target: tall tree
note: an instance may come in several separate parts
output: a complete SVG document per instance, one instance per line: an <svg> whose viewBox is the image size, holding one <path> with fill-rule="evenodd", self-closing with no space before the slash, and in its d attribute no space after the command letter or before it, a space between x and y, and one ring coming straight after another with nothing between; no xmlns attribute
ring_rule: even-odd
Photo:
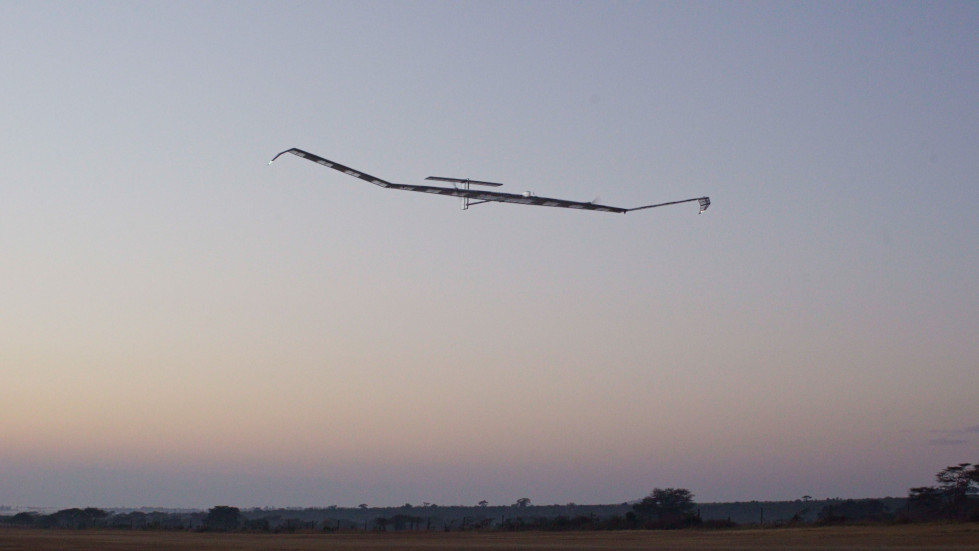
<svg viewBox="0 0 979 551"><path fill-rule="evenodd" d="M695 506L694 496L689 490L682 488L657 488L639 502L633 505L633 509L640 518L657 521L651 525L664 528L675 528L691 523L694 519L693 510Z"/></svg>
<svg viewBox="0 0 979 551"><path fill-rule="evenodd" d="M935 475L939 486L928 486L911 488L909 492L909 500L918 514L929 516L962 517L972 514L979 514L979 507L972 503L969 496L979 493L979 464L961 463L957 465L947 467Z"/></svg>
<svg viewBox="0 0 979 551"><path fill-rule="evenodd" d="M961 463L957 465L946 467L935 476L939 486L946 499L946 505L953 516L958 516L965 512L968 507L968 496L979 492L979 464L975 465L968 463Z"/></svg>
<svg viewBox="0 0 979 551"><path fill-rule="evenodd" d="M238 529L241 518L241 514L239 508L230 506L215 506L209 510L204 522L206 529L216 531L229 531Z"/></svg>

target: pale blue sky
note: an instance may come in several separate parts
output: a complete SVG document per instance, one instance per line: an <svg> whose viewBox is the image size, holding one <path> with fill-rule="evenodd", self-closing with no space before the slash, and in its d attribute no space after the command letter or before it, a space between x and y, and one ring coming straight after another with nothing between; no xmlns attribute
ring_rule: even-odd
<svg viewBox="0 0 979 551"><path fill-rule="evenodd" d="M613 2L71 3L6 2L0 8L0 118L2 149L0 220L0 503L11 505L399 505L405 503L622 502L666 486L688 487L703 501L904 495L946 465L979 459L979 300L975 276L979 259L979 3L617 3ZM709 195L714 205L701 217L692 203L624 215L491 204L460 212L457 200L380 189L291 156L266 167L273 155L294 145L394 182L421 183L428 174L505 182L505 190L630 206Z"/></svg>

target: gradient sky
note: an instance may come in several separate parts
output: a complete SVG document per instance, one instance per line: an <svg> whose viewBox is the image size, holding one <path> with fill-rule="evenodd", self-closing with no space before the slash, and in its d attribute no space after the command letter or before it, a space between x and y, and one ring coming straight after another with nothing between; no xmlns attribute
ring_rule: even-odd
<svg viewBox="0 0 979 551"><path fill-rule="evenodd" d="M342 2L7 2L0 4L0 377L0 504L26 506L288 506L513 503L615 503L642 497L655 487L688 487L700 501L902 496L949 464L979 461L979 40L978 3ZM394 182L421 183L428 174L505 182L505 190L631 206L709 195L714 205L701 217L692 203L622 215L491 203L462 212L454 199L379 189L290 155L267 167L270 157L294 145Z"/></svg>

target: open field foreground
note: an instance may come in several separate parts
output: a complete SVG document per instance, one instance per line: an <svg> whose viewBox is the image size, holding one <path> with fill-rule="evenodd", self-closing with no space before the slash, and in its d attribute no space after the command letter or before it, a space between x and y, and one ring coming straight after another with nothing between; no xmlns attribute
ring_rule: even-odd
<svg viewBox="0 0 979 551"><path fill-rule="evenodd" d="M207 550L280 551L326 550L400 550L425 551L470 549L479 550L619 550L626 549L659 550L782 549L805 550L840 549L907 549L948 550L979 549L979 525L920 525L725 530L574 532L462 533L427 533L271 534L85 530L65 531L18 529L0 529L0 551L28 550L35 551L73 550L82 551L142 550L149 551Z"/></svg>

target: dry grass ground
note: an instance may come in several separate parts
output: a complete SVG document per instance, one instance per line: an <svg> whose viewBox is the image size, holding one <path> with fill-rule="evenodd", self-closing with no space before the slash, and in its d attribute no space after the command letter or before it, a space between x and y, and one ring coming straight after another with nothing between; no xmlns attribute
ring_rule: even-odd
<svg viewBox="0 0 979 551"><path fill-rule="evenodd" d="M295 551L318 550L356 551L363 550L443 551L447 550L516 551L561 550L594 551L619 550L715 550L791 549L800 551L837 549L862 550L967 550L979 550L979 524L943 525L870 526L771 529L746 529L715 531L663 531L474 533L363 533L341 534L251 534L241 533L219 534L182 532L104 531L97 530L65 531L0 529L0 551L111 551L124 550L157 551Z"/></svg>

